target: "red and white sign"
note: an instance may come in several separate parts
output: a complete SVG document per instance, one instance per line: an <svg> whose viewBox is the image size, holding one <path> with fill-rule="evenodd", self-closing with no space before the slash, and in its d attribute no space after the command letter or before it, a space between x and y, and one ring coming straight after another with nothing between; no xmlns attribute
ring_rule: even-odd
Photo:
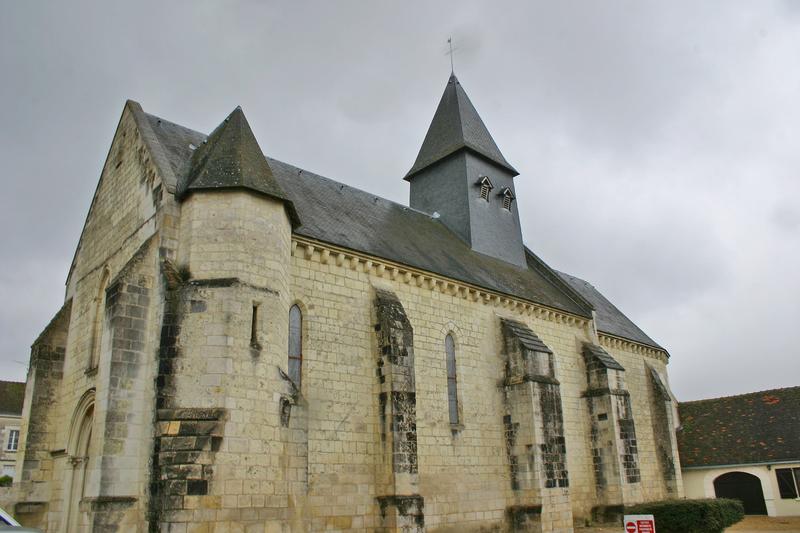
<svg viewBox="0 0 800 533"><path fill-rule="evenodd" d="M654 515L624 515L624 529L625 533L656 533Z"/></svg>

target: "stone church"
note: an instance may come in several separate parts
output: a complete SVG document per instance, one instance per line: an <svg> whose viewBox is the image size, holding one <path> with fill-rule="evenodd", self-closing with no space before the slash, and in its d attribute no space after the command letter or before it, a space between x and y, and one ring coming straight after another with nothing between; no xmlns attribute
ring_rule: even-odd
<svg viewBox="0 0 800 533"><path fill-rule="evenodd" d="M65 303L32 346L23 416L15 512L23 522L54 532L112 531L233 532L373 531L377 532L572 531L573 527L614 515L625 504L683 495L675 435L675 403L667 382L668 353L586 281L553 269L523 243L518 210L533 208L515 194L516 170L502 154L457 78L451 75L415 162L404 178L409 183L410 203L404 206L263 155L240 107L207 135L147 113L133 100L125 104L67 277Z"/></svg>

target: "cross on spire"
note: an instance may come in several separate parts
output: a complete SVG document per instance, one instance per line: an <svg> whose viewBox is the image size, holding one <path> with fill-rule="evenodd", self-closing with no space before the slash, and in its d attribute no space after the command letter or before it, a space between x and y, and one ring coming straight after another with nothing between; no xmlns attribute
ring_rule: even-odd
<svg viewBox="0 0 800 533"><path fill-rule="evenodd" d="M454 74L454 52L458 48L454 48L452 42L452 37L449 37L447 41L449 46L449 51L445 54L450 56L451 68L451 74Z"/></svg>

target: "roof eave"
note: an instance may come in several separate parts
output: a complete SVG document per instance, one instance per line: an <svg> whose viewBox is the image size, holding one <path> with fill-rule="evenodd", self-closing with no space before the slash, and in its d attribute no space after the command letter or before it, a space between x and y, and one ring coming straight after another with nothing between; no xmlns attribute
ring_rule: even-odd
<svg viewBox="0 0 800 533"><path fill-rule="evenodd" d="M290 220L293 231L302 225L300 218L292 201L274 194L269 193L255 188L244 185L237 184L235 185L211 186L206 187L202 186L190 186L176 195L176 200L181 203L194 193L213 192L247 192L277 201L281 202L285 207L287 211L287 215Z"/></svg>
<svg viewBox="0 0 800 533"><path fill-rule="evenodd" d="M467 151L496 166L510 173L512 178L518 176L519 172L507 162L500 161L465 143L464 145L458 146L438 157L429 161L414 165L403 178L406 181L410 181L413 177L429 167L463 150Z"/></svg>
<svg viewBox="0 0 800 533"><path fill-rule="evenodd" d="M681 470L695 470L710 469L733 468L759 466L765 466L800 463L800 457L793 459L783 459L772 461L761 461L724 464L709 464L681 466Z"/></svg>

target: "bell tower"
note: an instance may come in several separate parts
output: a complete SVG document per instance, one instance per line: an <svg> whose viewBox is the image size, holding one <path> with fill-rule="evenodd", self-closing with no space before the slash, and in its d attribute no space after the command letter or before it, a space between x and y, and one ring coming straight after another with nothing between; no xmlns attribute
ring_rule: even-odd
<svg viewBox="0 0 800 533"><path fill-rule="evenodd" d="M438 214L439 219L475 251L494 257L523 268L527 267L521 232L513 178L519 174L503 156L456 76L451 74L437 109L414 164L404 179L410 182L410 206L431 215Z"/></svg>

